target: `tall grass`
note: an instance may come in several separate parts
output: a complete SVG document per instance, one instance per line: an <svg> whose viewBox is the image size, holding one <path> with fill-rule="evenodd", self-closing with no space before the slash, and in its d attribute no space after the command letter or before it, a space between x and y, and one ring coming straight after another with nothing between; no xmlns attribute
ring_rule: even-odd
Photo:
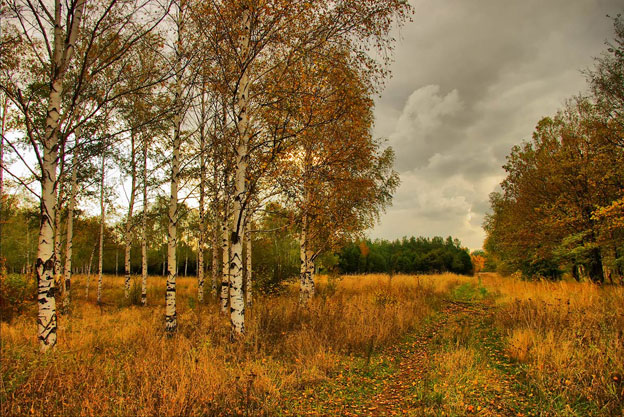
<svg viewBox="0 0 624 417"><path fill-rule="evenodd" d="M520 365L547 415L615 415L622 410L624 362L624 288L602 288L591 284L528 282L485 275L477 287L475 278L448 275L431 276L375 275L318 278L318 295L306 309L297 305L297 285L290 285L278 296L258 296L253 308L246 313L247 338L233 344L229 338L229 320L220 314L214 300L198 304L195 279L179 277L177 295L179 331L172 339L164 336L164 279L153 276L148 279L148 307L135 306L123 297L123 277L104 277L104 305L95 304L95 290L86 301L83 275L76 278L72 287L72 308L59 317L59 344L54 353L39 355L36 337L36 303L29 298L20 313L0 324L0 414L5 415L142 415L273 415L283 401L284 393L321 383L336 375L357 356L365 358L400 340L464 287L484 288L495 297L496 307L491 309L494 325L503 336L503 348ZM470 343L453 342L432 357L430 365L447 381L433 390L438 402L450 396L464 399L463 384L453 380L452 375L470 375L470 380L491 379L492 368L481 362L478 340ZM457 333L438 336L458 341L464 329L457 327Z"/></svg>
<svg viewBox="0 0 624 417"><path fill-rule="evenodd" d="M84 277L78 277L72 287L73 305L69 313L59 318L59 343L55 353L40 356L35 338L34 305L30 313L1 324L2 382L0 389L2 415L195 415L268 414L279 403L281 391L324 380L352 355L365 355L395 341L419 324L437 306L441 284L410 277L347 277L337 280L320 277L318 287L319 296L304 310L297 305L296 287L289 288L282 296L260 297L246 318L247 337L242 343L229 342L229 321L220 315L214 301L200 306L195 299L196 285L194 278L179 278L177 293L179 332L170 340L163 335L164 279L149 277L148 308L134 306L124 300L122 278L109 277L104 278L104 306L95 305L93 290L89 300L84 299ZM449 275L447 281L459 279Z"/></svg>
<svg viewBox="0 0 624 417"><path fill-rule="evenodd" d="M619 415L624 405L624 385L621 380L624 373L624 288L611 286L602 287L591 283L563 282L533 282L516 280L489 275L482 278L485 285L499 292L498 302L501 307L496 317L497 324L505 331L507 350L511 357L524 364L529 378L533 382L544 405L561 413L573 415L579 413L610 415Z"/></svg>

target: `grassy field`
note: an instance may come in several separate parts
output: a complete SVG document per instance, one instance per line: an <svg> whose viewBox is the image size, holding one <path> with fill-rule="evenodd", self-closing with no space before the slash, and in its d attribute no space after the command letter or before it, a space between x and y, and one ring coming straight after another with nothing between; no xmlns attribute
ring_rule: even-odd
<svg viewBox="0 0 624 417"><path fill-rule="evenodd" d="M178 279L178 332L172 339L164 336L164 279L157 277L149 278L148 307L129 306L124 300L122 278L105 277L103 307L95 304L95 283L91 282L90 299L85 299L84 276L75 279L73 307L59 317L59 345L53 353L41 357L36 345L36 304L31 301L19 315L1 323L1 355L0 410L2 415L270 415L390 415L615 416L622 415L624 400L624 288L601 288L591 284L526 282L486 275L476 278L451 275L423 276L371 276L319 277L318 295L307 310L297 307L297 286L288 286L283 294L258 298L247 314L247 337L243 342L229 343L229 321L220 315L213 301L197 304L195 279Z"/></svg>

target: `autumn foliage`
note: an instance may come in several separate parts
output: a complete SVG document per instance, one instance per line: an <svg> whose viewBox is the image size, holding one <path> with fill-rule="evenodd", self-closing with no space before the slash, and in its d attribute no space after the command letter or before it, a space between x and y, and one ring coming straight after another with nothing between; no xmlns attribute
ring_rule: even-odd
<svg viewBox="0 0 624 417"><path fill-rule="evenodd" d="M545 117L538 123L531 140L513 148L504 167L508 177L501 183L502 191L490 195L492 211L485 221L487 236L486 249L498 262L499 271L507 273L518 271L528 277L558 278L565 272L579 280L590 279L596 282L621 283L624 272L624 229L622 203L624 196L624 148L622 124L624 111L621 81L616 75L622 71L624 40L621 18L615 18L617 44L597 60L595 69L587 74L592 94L573 98L553 117Z"/></svg>

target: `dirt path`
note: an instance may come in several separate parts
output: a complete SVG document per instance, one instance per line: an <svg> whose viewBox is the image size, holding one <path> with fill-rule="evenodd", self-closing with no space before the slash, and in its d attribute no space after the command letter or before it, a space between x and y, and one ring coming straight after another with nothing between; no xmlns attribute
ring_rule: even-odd
<svg viewBox="0 0 624 417"><path fill-rule="evenodd" d="M394 345L380 353L370 365L355 367L339 374L331 382L307 391L294 401L298 406L287 411L283 415L406 416L439 416L458 415L501 416L523 416L540 415L531 405L531 396L518 378L519 370L503 352L501 338L493 328L491 320L496 310L482 302L447 301L442 309L416 332L410 335L402 342Z"/></svg>
<svg viewBox="0 0 624 417"><path fill-rule="evenodd" d="M438 319L429 323L419 332L411 337L407 343L393 346L388 350L387 354L400 358L398 366L399 371L386 381L382 391L373 397L366 409L371 411L370 415L386 416L403 414L412 408L409 403L412 389L416 386L417 381L422 381L426 379L431 371L432 341L439 337L450 322L459 315L463 315L471 313L481 313L480 310L469 309L465 304L449 302L442 311Z"/></svg>

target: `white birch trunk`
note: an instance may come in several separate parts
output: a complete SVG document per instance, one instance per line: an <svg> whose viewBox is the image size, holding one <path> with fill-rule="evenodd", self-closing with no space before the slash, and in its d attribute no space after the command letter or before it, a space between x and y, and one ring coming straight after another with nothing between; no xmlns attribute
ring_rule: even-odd
<svg viewBox="0 0 624 417"><path fill-rule="evenodd" d="M230 275L230 313L232 332L232 337L239 337L245 334L244 321L245 308L243 286L243 261L242 257L243 241L243 233L246 193L246 178L248 162L248 149L250 136L249 127L249 89L250 85L248 64L250 37L250 11L247 7L243 10L242 17L243 32L241 37L240 56L243 64L241 76L237 91L237 128L239 141L236 150L236 163L235 168L233 210L230 238L231 246Z"/></svg>
<svg viewBox="0 0 624 417"><path fill-rule="evenodd" d="M216 215L217 211L215 211L215 221L213 225L212 250L212 257L211 261L212 265L212 278L211 293L215 298L217 294L218 281L219 277L219 234L220 230L219 217L220 216Z"/></svg>
<svg viewBox="0 0 624 417"><path fill-rule="evenodd" d="M64 292L63 305L65 308L69 307L71 299L71 281L72 267L73 245L73 224L76 200L77 190L78 153L80 137L80 129L76 129L75 134L75 142L72 160L72 168L70 190L67 220L66 241L65 254L64 277L64 284L63 294Z"/></svg>
<svg viewBox="0 0 624 417"><path fill-rule="evenodd" d="M97 303L101 305L102 296L103 274L103 252L104 236L105 214L104 189L105 179L105 159L104 152L103 150L101 161L101 172L100 195L100 203L101 215L100 224L99 247L98 281L97 294Z"/></svg>
<svg viewBox="0 0 624 417"><path fill-rule="evenodd" d="M198 244L198 261L197 268L198 290L198 301L201 303L204 299L204 281L205 277L204 256L206 232L205 196L206 166L205 168L206 158L206 141L204 127L204 117L205 111L204 92L202 92L201 103L202 106L201 111L202 117L200 129L200 169L199 190L200 194L199 203L199 227L200 225Z"/></svg>
<svg viewBox="0 0 624 417"><path fill-rule="evenodd" d="M314 276L314 255L313 251L309 250L309 244L307 234L307 215L304 213L302 225L302 231L300 237L300 259L301 263L300 274L300 289L299 304L303 306L307 305L315 293Z"/></svg>
<svg viewBox="0 0 624 417"><path fill-rule="evenodd" d="M50 94L48 112L46 120L46 139L43 145L43 162L41 180L41 218L36 265L36 270L38 286L38 339L40 343L40 351L45 352L56 345L57 337L57 326L56 305L54 295L54 269L55 265L54 252L54 231L52 222L55 218L56 192L55 188L56 182L59 110L61 102L62 80L56 80L52 82Z"/></svg>
<svg viewBox="0 0 624 417"><path fill-rule="evenodd" d="M252 241L250 229L249 225L245 234L246 250L246 302L248 307L252 306L253 302L252 283L253 283L252 276ZM247 224L250 225L250 220Z"/></svg>
<svg viewBox="0 0 624 417"><path fill-rule="evenodd" d="M78 0L73 6L73 18L69 34L65 38L61 25L61 0L55 0L53 51L50 84L46 122L45 133L42 145L43 150L41 172L41 217L36 266L38 289L38 337L41 352L45 352L54 347L57 339L57 328L56 305L54 297L54 269L55 265L54 248L54 233L52 222L55 217L56 193L57 179L56 175L59 140L58 133L64 76L68 64L72 57L77 36L85 4L85 0Z"/></svg>
<svg viewBox="0 0 624 417"><path fill-rule="evenodd" d="M0 129L0 167L4 167L4 141L6 125L6 119L8 104L8 95L5 94L3 98L2 107L2 115ZM0 274L2 276L6 276L6 262L3 255L3 248L2 244L3 240L2 226L5 220L6 219L0 217ZM3 213L4 201L3 197L4 193L4 182L3 178L4 170L0 168L0 216Z"/></svg>
<svg viewBox="0 0 624 417"><path fill-rule="evenodd" d="M230 273L230 250L228 234L228 226L227 228L229 217L228 213L227 200L224 196L224 213L221 231L222 243L221 241L222 251L222 265L223 265L221 278L220 299L220 306L222 314L227 314L227 311L229 299Z"/></svg>
<svg viewBox="0 0 624 417"><path fill-rule="evenodd" d="M134 131L131 134L131 186L125 231L124 237L125 245L125 255L124 259L125 275L125 287L124 285L125 298L128 299L130 295L131 263L131 254L133 219L133 212L136 190L136 153Z"/></svg>
<svg viewBox="0 0 624 417"><path fill-rule="evenodd" d="M148 155L147 150L147 142L146 138L143 138L143 200L142 233L141 243L142 259L142 280L141 299L141 303L144 307L147 302L147 277L148 273L147 256L147 178L147 159Z"/></svg>
<svg viewBox="0 0 624 417"><path fill-rule="evenodd" d="M219 277L219 237L221 225L220 226L219 210L218 185L219 177L218 179L217 147L213 145L213 180L214 192L212 204L214 216L212 240L212 257L211 261L212 265L212 282L211 291L212 295L216 300L217 294L218 283ZM216 130L217 123L216 122L216 114L214 128Z"/></svg>
<svg viewBox="0 0 624 417"><path fill-rule="evenodd" d="M180 117L176 116L176 124L173 142L173 152L171 174L170 199L168 217L169 217L168 228L167 267L166 301L165 322L165 330L169 333L175 332L177 328L176 293L177 263L176 251L177 247L178 197L178 190L180 165L179 161L181 140L180 135Z"/></svg>
<svg viewBox="0 0 624 417"><path fill-rule="evenodd" d="M172 335L177 329L176 289L177 267L177 244L178 240L177 231L177 224L179 215L178 210L178 195L180 164L181 133L182 119L182 78L181 74L182 52L182 35L183 13L184 1L178 4L177 27L176 56L176 90L174 100L174 105L178 106L174 119L173 151L171 165L170 198L168 216L167 272L167 276L165 302L165 329L168 335Z"/></svg>
<svg viewBox="0 0 624 417"><path fill-rule="evenodd" d="M61 281L62 277L61 250L62 250L61 231L61 201L64 199L62 183L60 177L57 181L57 197L55 210L54 239L55 278L54 277L55 286L61 286L61 290L63 289ZM62 169L62 163L61 165L61 171Z"/></svg>

